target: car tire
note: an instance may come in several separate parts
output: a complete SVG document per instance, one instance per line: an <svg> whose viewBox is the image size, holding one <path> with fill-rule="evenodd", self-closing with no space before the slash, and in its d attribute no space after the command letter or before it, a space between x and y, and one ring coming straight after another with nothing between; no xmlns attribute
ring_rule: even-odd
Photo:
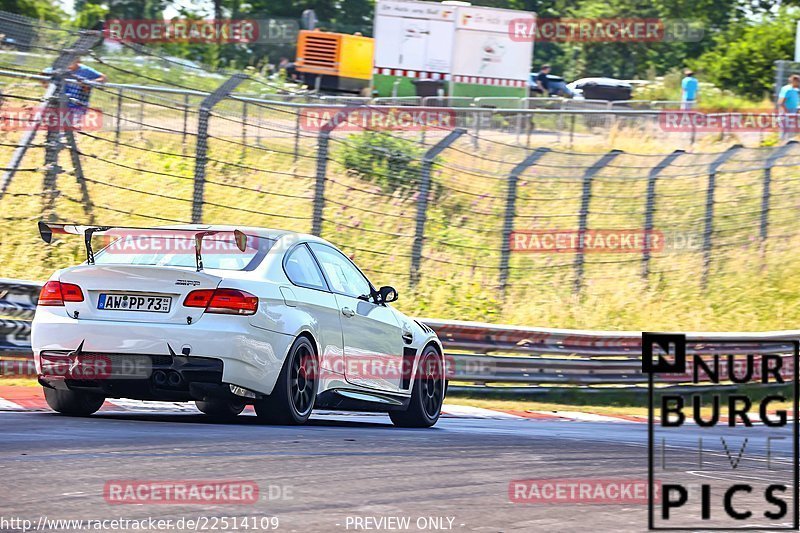
<svg viewBox="0 0 800 533"><path fill-rule="evenodd" d="M425 428L433 426L439 418L447 384L445 379L443 361L437 349L432 345L425 348L419 360L409 405L406 411L390 411L389 416L395 426L413 428Z"/></svg>
<svg viewBox="0 0 800 533"><path fill-rule="evenodd" d="M314 406L318 387L319 367L315 350L310 340L306 337L299 337L294 343L290 349L271 395L255 402L255 410L258 417L262 422L269 424L292 425L299 425L305 423L309 417Z"/></svg>
<svg viewBox="0 0 800 533"><path fill-rule="evenodd" d="M195 401L196 407L203 413L213 418L217 419L226 420L233 419L239 415L244 410L245 406L244 401L234 401L230 400L213 398L213 399L203 401L199 400Z"/></svg>
<svg viewBox="0 0 800 533"><path fill-rule="evenodd" d="M55 411L66 415L75 416L87 416L92 414L99 410L103 404L105 400L103 396L80 391L55 389L43 387L45 399L49 407Z"/></svg>

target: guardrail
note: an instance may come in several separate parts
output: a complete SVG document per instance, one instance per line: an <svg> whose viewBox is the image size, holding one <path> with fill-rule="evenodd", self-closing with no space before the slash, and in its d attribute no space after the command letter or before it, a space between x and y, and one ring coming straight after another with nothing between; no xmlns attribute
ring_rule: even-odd
<svg viewBox="0 0 800 533"><path fill-rule="evenodd" d="M448 363L454 368L452 380L460 382L450 390L477 392L533 393L569 389L591 392L612 392L621 390L639 392L647 392L648 375L641 373L641 331L594 331L495 325L483 323L428 319L420 319L436 331L444 346ZM687 354L760 355L773 354L784 356L784 368L791 372L793 341L800 339L800 330L753 333L739 333L697 332L687 333ZM667 381L677 388L685 386L689 380L679 374L666 380L659 376L660 383ZM724 347L710 340L728 340ZM692 391L712 387L693 386Z"/></svg>
<svg viewBox="0 0 800 533"><path fill-rule="evenodd" d="M0 356L17 355L28 356L30 353L30 342L31 320L35 311L35 307L42 284L37 282L8 279L0 279Z"/></svg>
<svg viewBox="0 0 800 533"><path fill-rule="evenodd" d="M641 373L641 331L590 331L497 325L483 323L432 319L419 319L436 331L444 346L452 383L450 390L476 392L531 393L570 389L592 392L645 391L648 377ZM0 366L17 372L21 369L31 369L30 334L32 320L41 283L0 278L0 317L0 358L13 363ZM785 356L789 366L794 341L800 338L800 330L754 333L725 333L699 332L687 334L687 353L704 355L717 354L733 355L750 354L758 355L775 354ZM724 348L707 343L710 339L733 341ZM685 384L679 376L674 378L674 388Z"/></svg>

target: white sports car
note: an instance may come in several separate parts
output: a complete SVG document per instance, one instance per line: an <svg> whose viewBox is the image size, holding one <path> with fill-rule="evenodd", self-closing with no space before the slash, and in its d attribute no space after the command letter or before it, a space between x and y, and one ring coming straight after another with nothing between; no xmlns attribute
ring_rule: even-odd
<svg viewBox="0 0 800 533"><path fill-rule="evenodd" d="M246 227L186 225L161 228L59 225L39 222L40 236L50 244L55 233L84 235L87 261L55 272L41 291L31 332L37 372L50 408L69 415L90 415L98 410L106 398L194 402L201 411L214 417L234 417L252 403L259 418L269 423L303 424L314 408L387 412L395 425L407 427L430 427L438 420L447 385L442 345L431 329L387 305L398 298L392 286L376 289L354 263L333 245L318 237L286 231ZM99 237L105 238L105 246L95 253L91 244Z"/></svg>

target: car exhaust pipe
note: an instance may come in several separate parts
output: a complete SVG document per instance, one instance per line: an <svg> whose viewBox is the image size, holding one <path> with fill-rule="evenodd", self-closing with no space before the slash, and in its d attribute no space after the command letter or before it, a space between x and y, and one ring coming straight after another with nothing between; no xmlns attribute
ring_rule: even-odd
<svg viewBox="0 0 800 533"><path fill-rule="evenodd" d="M167 377L168 382L171 387L177 387L181 385L182 381L182 376L178 372L174 371L170 371Z"/></svg>
<svg viewBox="0 0 800 533"><path fill-rule="evenodd" d="M162 386L166 385L167 381L167 375L164 371L158 370L153 373L152 379L154 384L158 386Z"/></svg>

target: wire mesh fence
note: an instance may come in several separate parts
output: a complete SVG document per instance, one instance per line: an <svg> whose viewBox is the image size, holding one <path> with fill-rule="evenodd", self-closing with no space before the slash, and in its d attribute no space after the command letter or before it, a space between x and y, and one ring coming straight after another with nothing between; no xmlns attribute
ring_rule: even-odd
<svg viewBox="0 0 800 533"><path fill-rule="evenodd" d="M173 59L139 46L131 57L96 46L87 54L111 81L92 85L90 107L99 111L100 125L68 133L5 128L0 133L0 167L5 174L0 202L7 227L0 259L17 270L7 277L38 277L81 256L76 242L45 248L37 245L33 222L39 218L131 225L158 225L195 222L273 227L319 234L347 251L377 284L387 283L422 294L484 304L486 300L531 304L561 302L595 284L624 287L642 284L713 286L733 269L750 268L756 273L796 240L799 151L794 143L768 148L735 146L726 151L641 154L613 150L589 153L555 147L548 141L560 136L601 135L624 127L635 137L658 127L658 111L626 108L572 109L552 101L552 110L483 99L476 108L443 101L368 101L343 97L322 99L304 94L283 94L268 80L252 76L224 89L231 78L211 71L176 81L172 72L150 69L139 84L113 82L117 76L132 76L124 56L170 65ZM41 74L44 65L54 63L79 35L45 28L0 58L3 106L48 106L47 91L57 73ZM443 114L448 119L434 123L387 125L388 116L420 116L420 110ZM353 126L353 110L385 121L376 128ZM253 94L254 86L271 94ZM335 121L344 112L349 120Z"/></svg>

